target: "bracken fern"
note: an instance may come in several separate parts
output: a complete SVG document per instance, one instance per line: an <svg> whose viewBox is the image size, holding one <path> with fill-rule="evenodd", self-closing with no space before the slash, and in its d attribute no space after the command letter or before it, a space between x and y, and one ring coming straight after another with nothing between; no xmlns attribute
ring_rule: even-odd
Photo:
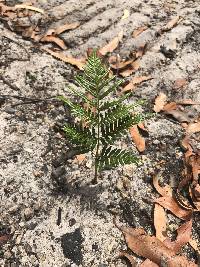
<svg viewBox="0 0 200 267"><path fill-rule="evenodd" d="M108 96L114 92L121 85L123 81L118 79L114 76L110 77L109 70L104 65L101 60L94 51L88 59L83 74L75 77L75 83L85 91L81 92L80 90L69 87L74 94L80 98L84 105L72 102L71 100L62 96L58 97L70 108L72 116L80 120L76 122L67 123L63 128L67 138L80 154L92 151L94 156L95 176L94 180L96 183L98 174L101 170L113 168L119 165L134 163L138 163L138 158L130 151L123 150L112 146L114 142L126 134L126 132L132 125L137 124L144 119L142 115L134 113L133 112L136 105L128 105L123 102L131 95L129 94L123 95L117 99L109 100Z"/></svg>

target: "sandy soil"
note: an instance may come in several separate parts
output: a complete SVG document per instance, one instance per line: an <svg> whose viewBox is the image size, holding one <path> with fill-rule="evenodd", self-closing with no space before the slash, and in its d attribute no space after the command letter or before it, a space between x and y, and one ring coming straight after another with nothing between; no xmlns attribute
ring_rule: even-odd
<svg viewBox="0 0 200 267"><path fill-rule="evenodd" d="M145 123L148 133L146 137L147 148L140 156L129 136L122 142L118 145L131 147L139 156L142 162L139 168L131 165L104 172L97 185L92 185L93 173L91 155L87 154L87 161L81 164L69 156L67 142L59 132L59 128L64 122L67 115L62 104L55 99L58 94L67 95L66 82L71 82L77 70L72 66L56 59L41 50L39 46L12 32L3 21L0 27L0 183L0 233L11 233L12 238L0 250L0 266L55 267L79 266L112 267L128 266L123 262L115 258L121 249L126 248L122 233L113 225L113 218L117 217L120 222L132 226L142 226L149 234L154 234L153 221L153 199L158 196L152 185L152 176L157 171L161 171L161 181L168 183L172 181L177 185L183 165L182 161L184 152L179 145L184 133L179 122L163 114L159 114ZM37 0L37 6L44 9L47 15L41 22L45 29L77 21L81 24L78 28L62 34L68 48L66 53L75 56L84 56L89 47L101 47L123 30L123 40L113 54L118 54L125 59L142 44L147 43L147 53L142 57L137 75L153 75L153 79L138 86L130 102L142 98L147 99L148 104L144 111L152 112L155 97L161 91L168 95L169 100L191 99L200 101L199 79L200 55L200 1L128 0L124 1L120 0L67 0ZM184 19L171 30L160 35L156 33L171 19L178 15ZM185 107L190 117L194 118L200 113L200 105ZM168 213L169 231L176 229L181 222ZM131 35L133 30L144 25L148 25L148 29L134 39ZM194 219L193 235L198 240L200 236L198 229L200 225L198 217ZM190 259L197 260L194 251L187 246L183 251ZM175 81L182 78L188 81L186 86L180 89L174 86ZM125 8L131 12L128 18L121 20ZM39 20L42 14L35 14L33 21ZM11 4L21 1L6 1Z"/></svg>

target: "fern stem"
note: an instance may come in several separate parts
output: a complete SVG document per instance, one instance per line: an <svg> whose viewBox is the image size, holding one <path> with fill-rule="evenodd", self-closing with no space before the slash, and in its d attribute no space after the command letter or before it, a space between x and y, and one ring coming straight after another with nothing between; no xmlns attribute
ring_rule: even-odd
<svg viewBox="0 0 200 267"><path fill-rule="evenodd" d="M98 177L98 160L99 154L100 138L100 104L99 95L98 93L97 102L97 144L96 148L95 161L95 168L94 183L97 183Z"/></svg>

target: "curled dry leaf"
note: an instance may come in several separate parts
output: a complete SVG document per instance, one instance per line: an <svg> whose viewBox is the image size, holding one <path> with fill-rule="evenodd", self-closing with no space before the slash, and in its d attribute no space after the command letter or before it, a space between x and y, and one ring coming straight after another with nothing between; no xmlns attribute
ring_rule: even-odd
<svg viewBox="0 0 200 267"><path fill-rule="evenodd" d="M120 258L123 258L124 257L128 259L131 265L131 267L136 267L137 265L137 264L133 256L127 253L128 252L121 251L119 255Z"/></svg>
<svg viewBox="0 0 200 267"><path fill-rule="evenodd" d="M136 125L130 128L130 134L139 152L143 152L145 149L145 139L140 135L137 125Z"/></svg>
<svg viewBox="0 0 200 267"><path fill-rule="evenodd" d="M139 60L135 60L135 61L131 63L129 68L125 70L120 72L120 75L123 77L127 77L129 76L137 70L139 69L140 65L140 64Z"/></svg>
<svg viewBox="0 0 200 267"><path fill-rule="evenodd" d="M179 110L168 110L170 111L165 111L165 114L171 115L172 116L177 120L180 122L190 122L191 120L188 115L184 112Z"/></svg>
<svg viewBox="0 0 200 267"><path fill-rule="evenodd" d="M140 27L133 31L132 36L134 38L141 34L143 32L147 29L149 28L147 26L143 26L141 27Z"/></svg>
<svg viewBox="0 0 200 267"><path fill-rule="evenodd" d="M107 53L112 52L118 47L120 41L122 40L123 36L123 31L121 31L118 35L117 37L116 37L112 40L106 45L100 49L99 48L99 52L103 55L106 55Z"/></svg>
<svg viewBox="0 0 200 267"><path fill-rule="evenodd" d="M162 28L162 32L169 31L170 30L179 24L182 19L180 16L176 16L178 17L175 17L167 23L165 27Z"/></svg>
<svg viewBox="0 0 200 267"><path fill-rule="evenodd" d="M164 93L160 92L160 94L156 97L155 102L154 108L152 109L156 112L158 112L162 111L166 103L167 99L167 97Z"/></svg>
<svg viewBox="0 0 200 267"><path fill-rule="evenodd" d="M136 229L132 228L122 227L121 230L123 233L127 244L130 249L135 253L148 259L153 262L159 266L178 267L186 266L189 267L197 267L196 263L190 262L183 256L176 256L176 252L169 248L162 242L158 239L156 237L147 235L145 231L142 229Z"/></svg>
<svg viewBox="0 0 200 267"><path fill-rule="evenodd" d="M159 175L155 175L153 178L153 184L155 188L160 195L164 197L165 196L172 196L172 188L168 185L167 185L163 187L162 188L159 184Z"/></svg>
<svg viewBox="0 0 200 267"><path fill-rule="evenodd" d="M58 35L68 30L71 30L76 28L80 26L80 23L78 22L74 22L76 23L69 23L62 25L58 27L54 30L54 33Z"/></svg>
<svg viewBox="0 0 200 267"><path fill-rule="evenodd" d="M87 160L86 159L86 155L84 154L78 154L80 155L76 155L76 159L80 165L83 161Z"/></svg>
<svg viewBox="0 0 200 267"><path fill-rule="evenodd" d="M125 86L122 90L122 92L126 92L134 89L135 87L135 85L139 84L145 81L153 79L153 77L151 76L137 76L139 77L134 77L129 83L129 84Z"/></svg>
<svg viewBox="0 0 200 267"><path fill-rule="evenodd" d="M190 210L183 209L178 205L176 200L173 197L167 196L163 197L161 197L156 199L154 202L159 204L163 207L170 211L176 216L181 219L186 220L191 217L192 213L192 211Z"/></svg>
<svg viewBox="0 0 200 267"><path fill-rule="evenodd" d="M57 44L59 47L63 49L63 50L67 48L63 40L58 37L52 36L45 36L39 40L42 42L51 42Z"/></svg>
<svg viewBox="0 0 200 267"><path fill-rule="evenodd" d="M156 236L160 241L164 241L166 238L166 231L167 221L166 214L164 208L159 205L160 204L155 204L154 211L154 225L156 232Z"/></svg>
<svg viewBox="0 0 200 267"><path fill-rule="evenodd" d="M22 4L17 4L19 5L15 5L14 8L17 9L26 9L37 12L44 14L44 10L41 9L30 5Z"/></svg>
<svg viewBox="0 0 200 267"><path fill-rule="evenodd" d="M47 52L56 58L57 58L63 61L64 62L74 65L80 69L81 71L84 68L85 64L85 58L79 59L74 58L72 57L68 57L63 54L64 53L58 52L60 53L56 52L55 52L47 48L45 48L41 49Z"/></svg>

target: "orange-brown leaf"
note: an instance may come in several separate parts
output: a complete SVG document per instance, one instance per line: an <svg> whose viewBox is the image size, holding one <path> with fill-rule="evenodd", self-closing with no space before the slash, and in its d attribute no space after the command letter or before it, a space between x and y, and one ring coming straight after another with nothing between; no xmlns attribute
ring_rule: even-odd
<svg viewBox="0 0 200 267"><path fill-rule="evenodd" d="M126 92L134 89L136 87L134 86L148 80L153 79L153 77L151 76L137 76L139 77L135 77L128 83L129 84L125 86L122 90L122 92Z"/></svg>
<svg viewBox="0 0 200 267"><path fill-rule="evenodd" d="M83 69L85 65L85 58L80 59L72 58L74 57L69 57L60 52L55 52L47 48L43 48L43 50L47 52L56 58L57 58L63 61L64 62L68 63L72 65L74 65L80 69L80 70L84 70Z"/></svg>
<svg viewBox="0 0 200 267"><path fill-rule="evenodd" d="M100 49L99 48L99 52L103 55L106 55L107 53L112 52L118 47L120 41L122 40L123 36L123 31L121 31L118 35L117 37L116 37L112 40L106 45Z"/></svg>
<svg viewBox="0 0 200 267"><path fill-rule="evenodd" d="M143 152L145 149L145 139L140 135L137 125L136 125L130 128L130 134L139 152Z"/></svg>
<svg viewBox="0 0 200 267"><path fill-rule="evenodd" d="M137 70L139 69L140 65L140 64L139 60L135 60L133 63L132 62L129 68L125 70L120 72L120 75L124 77L128 77L129 76Z"/></svg>
<svg viewBox="0 0 200 267"><path fill-rule="evenodd" d="M195 133L200 132L200 122L195 122L197 123L190 123L187 128L186 131L188 134L192 134Z"/></svg>
<svg viewBox="0 0 200 267"><path fill-rule="evenodd" d="M68 23L60 26L55 29L55 34L59 35L60 34L68 30L71 30L76 28L79 27L80 23L79 22L75 22L73 23Z"/></svg>
<svg viewBox="0 0 200 267"><path fill-rule="evenodd" d="M155 112L161 112L159 111L163 110L164 107L167 99L167 96L163 93L162 92L156 97L155 102L154 108L153 108Z"/></svg>
<svg viewBox="0 0 200 267"><path fill-rule="evenodd" d="M163 187L160 186L158 180L159 182L159 175L155 175L153 178L153 184L155 188L160 195L164 197L164 196L168 196L171 197L172 195L172 188L168 185L167 185Z"/></svg>
<svg viewBox="0 0 200 267"><path fill-rule="evenodd" d="M154 225L156 232L156 236L160 241L164 241L166 238L166 232L167 220L165 211L163 207L158 204L155 204L154 211Z"/></svg>
<svg viewBox="0 0 200 267"><path fill-rule="evenodd" d="M139 35L148 28L147 26L143 26L141 27L140 27L133 31L132 36L134 38L138 36Z"/></svg>
<svg viewBox="0 0 200 267"><path fill-rule="evenodd" d="M174 83L173 88L175 89L179 89L185 86L186 84L187 86L187 82L188 83L186 79L182 78L177 79Z"/></svg>
<svg viewBox="0 0 200 267"><path fill-rule="evenodd" d="M166 197L162 197L155 199L157 200L153 201L159 204L163 207L170 211L176 216L181 219L185 220L191 217L192 213L192 211L190 210L186 210L179 207L181 206L179 206L174 198L169 196L164 196Z"/></svg>
<svg viewBox="0 0 200 267"><path fill-rule="evenodd" d="M175 17L167 23L165 27L163 27L162 31L168 31L172 29L173 28L178 25L178 24L181 20L181 18L182 17L179 16Z"/></svg>
<svg viewBox="0 0 200 267"><path fill-rule="evenodd" d="M57 44L60 48L64 49L63 50L67 48L63 40L57 37L53 36L45 36L39 40L42 42L51 42Z"/></svg>

